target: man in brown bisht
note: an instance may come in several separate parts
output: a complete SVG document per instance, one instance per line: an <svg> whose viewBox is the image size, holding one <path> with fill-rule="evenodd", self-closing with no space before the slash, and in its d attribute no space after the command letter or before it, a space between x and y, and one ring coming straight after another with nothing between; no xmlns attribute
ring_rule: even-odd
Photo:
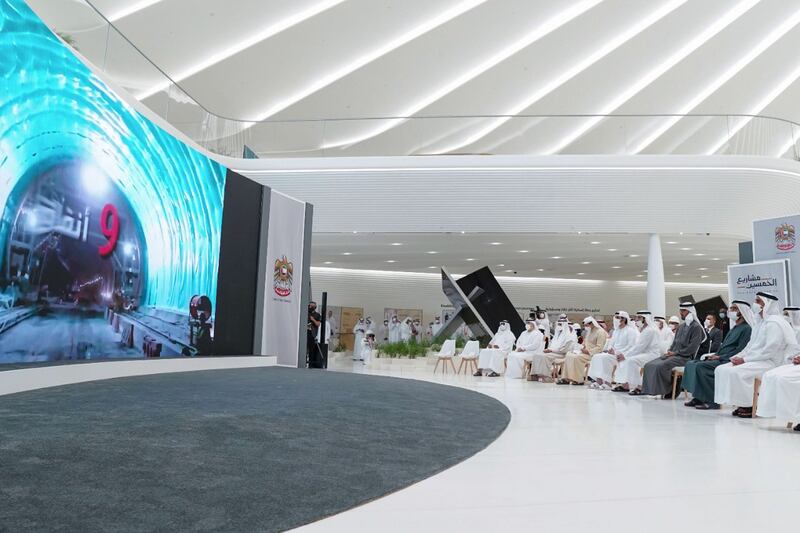
<svg viewBox="0 0 800 533"><path fill-rule="evenodd" d="M585 380L585 367L594 355L602 351L608 338L608 334L592 316L588 316L583 321L584 328L583 333L583 344L579 353L567 353L563 364L560 378L556 384L564 385L568 384L577 385L583 385Z"/></svg>

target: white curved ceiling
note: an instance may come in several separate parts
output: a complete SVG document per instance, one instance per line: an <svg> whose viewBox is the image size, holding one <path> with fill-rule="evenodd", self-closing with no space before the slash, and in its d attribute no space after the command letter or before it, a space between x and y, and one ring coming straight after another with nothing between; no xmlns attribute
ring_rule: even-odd
<svg viewBox="0 0 800 533"><path fill-rule="evenodd" d="M765 114L800 122L800 58L800 2L779 0L567 0L534 2L527 0L185 0L91 0L117 28L202 105L220 115L247 120L344 119L405 116L587 114ZM589 118L503 118L419 120L354 120L279 127L247 127L247 141L262 155L310 154L349 155L475 153L536 154L563 153L730 153L743 143L757 144L760 155L782 156L792 147L790 127L742 118L663 118L598 120ZM167 101L159 75L112 34L107 54L99 55L109 37L97 27L82 0L28 0L55 29L71 34L88 58L101 57L112 77L160 114L171 108L169 120L181 128L180 101Z"/></svg>

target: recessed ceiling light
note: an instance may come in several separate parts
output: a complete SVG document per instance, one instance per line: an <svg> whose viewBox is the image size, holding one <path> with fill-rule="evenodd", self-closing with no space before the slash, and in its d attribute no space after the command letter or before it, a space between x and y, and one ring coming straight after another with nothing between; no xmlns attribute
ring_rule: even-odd
<svg viewBox="0 0 800 533"><path fill-rule="evenodd" d="M435 251L429 251L425 253L429 254L436 254L439 252Z"/></svg>
<svg viewBox="0 0 800 533"><path fill-rule="evenodd" d="M577 273L577 275L585 275L585 274L584 272L581 272Z"/></svg>
<svg viewBox="0 0 800 533"><path fill-rule="evenodd" d="M581 263L581 264L586 265L591 264L591 262L589 261L584 261L582 262Z"/></svg>
<svg viewBox="0 0 800 533"><path fill-rule="evenodd" d="M719 273L723 274L727 274L729 272L725 271L722 271Z"/></svg>
<svg viewBox="0 0 800 533"><path fill-rule="evenodd" d="M496 266L500 267L504 267L506 265L504 264L499 264Z"/></svg>
<svg viewBox="0 0 800 533"><path fill-rule="evenodd" d="M602 243L599 241L591 241L590 244L594 245L598 245Z"/></svg>
<svg viewBox="0 0 800 533"><path fill-rule="evenodd" d="M682 264L677 264L674 266L679 267L683 267L686 265Z"/></svg>
<svg viewBox="0 0 800 533"><path fill-rule="evenodd" d="M703 253L696 253L692 255L695 255L693 256L700 257L705 256L705 254Z"/></svg>
<svg viewBox="0 0 800 533"><path fill-rule="evenodd" d="M685 251L689 251L692 249L688 247L683 247L681 248L680 249L680 250Z"/></svg>
<svg viewBox="0 0 800 533"><path fill-rule="evenodd" d="M618 250L619 249L614 248L611 248L607 249L607 251L612 252L614 252Z"/></svg>
<svg viewBox="0 0 800 533"><path fill-rule="evenodd" d="M673 245L678 244L678 242L674 241L666 241L666 244Z"/></svg>
<svg viewBox="0 0 800 533"><path fill-rule="evenodd" d="M714 261L718 261L721 259L718 257L716 257L711 259Z"/></svg>
<svg viewBox="0 0 800 533"><path fill-rule="evenodd" d="M707 275L701 275L700 277L704 279L710 277Z"/></svg>
<svg viewBox="0 0 800 533"><path fill-rule="evenodd" d="M492 242L488 244L491 244L489 245L498 246L504 244L500 242Z"/></svg>
<svg viewBox="0 0 800 533"><path fill-rule="evenodd" d="M351 233L356 234L358 233L358 231L354 231Z"/></svg>
<svg viewBox="0 0 800 533"><path fill-rule="evenodd" d="M329 265L333 263L332 261L325 261L324 264Z"/></svg>
<svg viewBox="0 0 800 533"><path fill-rule="evenodd" d="M462 234L463 234L467 233L464 231L459 232Z"/></svg>
<svg viewBox="0 0 800 533"><path fill-rule="evenodd" d="M549 258L557 260L563 258L560 256L553 256Z"/></svg>
<svg viewBox="0 0 800 533"><path fill-rule="evenodd" d="M349 256L353 254L350 252L343 252L342 255L347 256Z"/></svg>
<svg viewBox="0 0 800 533"><path fill-rule="evenodd" d="M701 267L696 270L701 271L705 271L709 269L706 267Z"/></svg>
<svg viewBox="0 0 800 533"><path fill-rule="evenodd" d="M517 252L522 253L529 253L529 250L520 250Z"/></svg>
<svg viewBox="0 0 800 533"><path fill-rule="evenodd" d="M512 273L515 271L508 269L510 270L505 270L506 273Z"/></svg>
<svg viewBox="0 0 800 533"><path fill-rule="evenodd" d="M390 244L393 246L401 246L404 244L399 242L395 242Z"/></svg>
<svg viewBox="0 0 800 533"><path fill-rule="evenodd" d="M672 275L676 276L680 276L682 274L680 273L675 273Z"/></svg>
<svg viewBox="0 0 800 533"><path fill-rule="evenodd" d="M471 261L475 261L475 259L473 258L467 258L464 260L471 262Z"/></svg>
<svg viewBox="0 0 800 533"><path fill-rule="evenodd" d="M613 266L610 268L615 269L619 269L622 267L618 266Z"/></svg>
<svg viewBox="0 0 800 533"><path fill-rule="evenodd" d="M396 263L396 261L394 260L386 260L386 263Z"/></svg>
<svg viewBox="0 0 800 533"><path fill-rule="evenodd" d="M679 232L679 235L682 235L680 236L684 235L684 232Z"/></svg>
<svg viewBox="0 0 800 533"><path fill-rule="evenodd" d="M638 274L635 276L640 278L645 276L642 274Z"/></svg>
<svg viewBox="0 0 800 533"><path fill-rule="evenodd" d="M435 266L430 266L427 268L431 269L435 269L439 267Z"/></svg>
<svg viewBox="0 0 800 533"><path fill-rule="evenodd" d="M538 269L537 270L537 271L542 272L546 271L544 270L546 269L540 268Z"/></svg>
<svg viewBox="0 0 800 533"><path fill-rule="evenodd" d="M638 254L629 254L629 256L627 257L633 258L637 258L641 256Z"/></svg>

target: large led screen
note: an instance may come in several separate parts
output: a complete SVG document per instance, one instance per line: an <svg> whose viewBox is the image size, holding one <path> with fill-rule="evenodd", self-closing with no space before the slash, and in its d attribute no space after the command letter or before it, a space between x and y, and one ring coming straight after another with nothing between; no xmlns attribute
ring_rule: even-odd
<svg viewBox="0 0 800 533"><path fill-rule="evenodd" d="M0 363L143 356L194 355L213 352L213 330L227 169L171 136L120 98L38 19L23 0L0 0L0 253Z"/></svg>

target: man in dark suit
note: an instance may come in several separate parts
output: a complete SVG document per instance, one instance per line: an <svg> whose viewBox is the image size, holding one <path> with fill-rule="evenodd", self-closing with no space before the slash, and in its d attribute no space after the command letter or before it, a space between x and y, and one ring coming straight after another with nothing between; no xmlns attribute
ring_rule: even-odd
<svg viewBox="0 0 800 533"><path fill-rule="evenodd" d="M715 353L719 350L723 340L723 331L717 326L718 322L717 317L710 312L706 317L703 325L706 333L706 339L701 344L697 354L697 359L706 354Z"/></svg>

